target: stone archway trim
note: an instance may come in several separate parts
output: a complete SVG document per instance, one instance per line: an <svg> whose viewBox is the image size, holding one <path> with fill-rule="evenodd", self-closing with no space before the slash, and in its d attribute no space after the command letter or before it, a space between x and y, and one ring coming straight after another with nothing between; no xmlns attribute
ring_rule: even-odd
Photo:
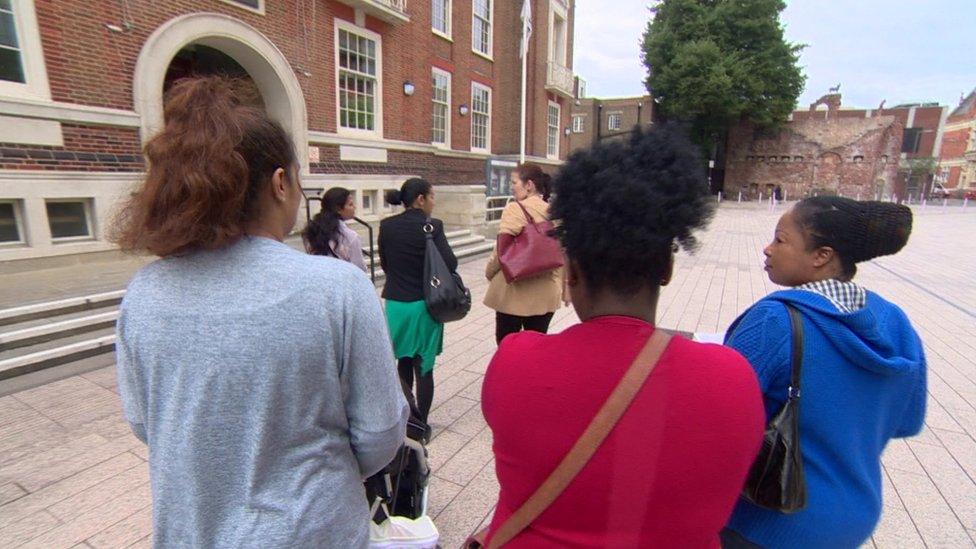
<svg viewBox="0 0 976 549"><path fill-rule="evenodd" d="M212 13L193 13L169 20L154 31L144 44L137 60L133 81L134 111L140 115L140 132L143 143L163 126L163 85L166 72L174 56L187 45L197 43L218 49L230 56L248 71L261 93L269 114L283 125L296 143L297 153L303 172L308 173L307 128L307 113L304 95L293 69L287 59L269 39L255 28L241 21L225 15Z"/></svg>

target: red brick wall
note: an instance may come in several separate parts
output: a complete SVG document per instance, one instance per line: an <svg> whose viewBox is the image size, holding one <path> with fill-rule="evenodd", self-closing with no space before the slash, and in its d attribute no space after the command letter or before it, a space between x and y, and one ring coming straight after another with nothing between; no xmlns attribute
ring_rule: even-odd
<svg viewBox="0 0 976 549"><path fill-rule="evenodd" d="M957 159L963 157L968 145L969 135L970 131L966 128L944 132L941 159Z"/></svg>
<svg viewBox="0 0 976 549"><path fill-rule="evenodd" d="M908 158L921 157L934 157L934 147L944 107L940 106L932 106L930 107L916 107L913 122L909 127L908 121L910 108L906 107L883 109L880 115L893 117L904 127L923 128L922 136L919 145L918 153L908 154ZM830 119L862 119L879 114L877 110L855 109L843 109L830 112ZM793 113L793 121L797 122L807 120L825 120L827 113L822 110L812 113L805 111L797 111Z"/></svg>
<svg viewBox="0 0 976 549"><path fill-rule="evenodd" d="M451 184L484 184L485 161L480 159L459 158L438 156L428 153L401 151L389 151L387 163L344 162L339 159L339 148L335 146L320 146L320 161L311 165L312 174L367 174L371 175L386 174L392 175L405 173L422 177L436 185Z"/></svg>
<svg viewBox="0 0 976 549"><path fill-rule="evenodd" d="M264 16L217 0L176 0L168 2L93 2L82 0L36 0L37 13L52 97L55 101L129 110L133 109L133 75L138 56L148 36L174 17L197 12L221 13L248 23L271 40L294 68L305 97L309 131L336 132L335 18L354 21L354 10L341 2L318 0L295 2L267 1ZM520 2L494 2L493 62L485 59L471 51L471 2L454 0L451 42L431 33L430 3L420 0L408 2L409 23L393 25L367 16L366 27L382 36L383 137L426 144L431 142L431 65L452 71L452 149L470 150L470 115L461 118L457 108L462 104L471 105L471 81L476 81L492 87L492 154L505 154L518 152ZM65 125L65 148L49 150L76 155L44 166L52 169L142 169L141 159L133 163L127 156L139 155L139 143L131 141L135 130L78 129L77 140ZM548 0L534 0L533 60L530 64L529 153L545 156L547 94L545 86L548 26ZM2 155L2 166L39 165L29 152L26 157ZM483 177L483 162L464 161L472 170L455 183ZM124 25L126 5L132 26L122 33L109 32L105 24ZM92 152L118 156L113 163L107 155L101 160L78 159L77 152ZM394 159L408 159L398 153L390 155L392 170L408 173L412 164L396 166ZM559 99L563 103L561 128L569 124L569 109L565 99ZM411 98L403 95L403 83L410 80L417 90ZM570 52L572 45L572 5L570 1ZM99 136L126 134L126 139ZM566 150L565 136L561 136L562 148ZM10 145L9 151L26 149ZM36 161L48 159L40 152Z"/></svg>
<svg viewBox="0 0 976 549"><path fill-rule="evenodd" d="M947 189L958 188L960 184L960 181L962 172L962 168L958 166L950 168L949 175L945 186Z"/></svg>
<svg viewBox="0 0 976 549"><path fill-rule="evenodd" d="M0 169L45 170L97 171L140 171L144 169L138 131L133 129L96 127L62 124L64 147L46 147L30 145L0 144Z"/></svg>
<svg viewBox="0 0 976 549"><path fill-rule="evenodd" d="M934 151L935 143L943 111L943 107L922 107L916 109L912 127L919 128L923 128L922 136L919 145L918 153L914 154L908 154L908 158L923 157L932 157L937 155Z"/></svg>

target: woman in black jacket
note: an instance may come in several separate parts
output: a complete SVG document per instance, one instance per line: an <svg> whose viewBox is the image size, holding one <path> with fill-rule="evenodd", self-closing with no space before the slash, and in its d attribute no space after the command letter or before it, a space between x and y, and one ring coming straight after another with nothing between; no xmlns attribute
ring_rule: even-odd
<svg viewBox="0 0 976 549"><path fill-rule="evenodd" d="M436 356L442 352L444 326L431 317L424 302L423 279L426 239L424 226L429 223L432 228L434 241L448 268L453 271L457 268L457 260L446 239L442 221L430 217L434 207L434 193L430 182L420 178L412 178L405 181L400 190L387 191L386 202L392 205L405 205L405 212L381 221L378 240L380 262L387 279L381 296L386 300L386 316L401 379L406 387L412 390L415 377L417 386L416 397L421 418L425 423L432 403L434 386L432 372Z"/></svg>

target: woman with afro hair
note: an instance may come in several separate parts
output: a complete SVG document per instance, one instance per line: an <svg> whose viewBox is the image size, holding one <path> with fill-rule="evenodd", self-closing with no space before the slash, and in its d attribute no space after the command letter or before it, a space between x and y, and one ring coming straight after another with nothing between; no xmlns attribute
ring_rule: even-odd
<svg viewBox="0 0 976 549"><path fill-rule="evenodd" d="M556 177L551 215L567 257L565 270L572 302L581 323L552 336L526 330L506 337L488 367L482 393L483 413L492 431L496 471L501 493L488 534L488 541L553 471L594 417L657 328L655 322L659 292L671 281L676 250L695 247L693 232L706 226L712 213L701 157L681 131L667 125L647 131L635 130L629 140L603 143L573 154ZM764 416L757 380L745 358L729 348L672 336L655 368L617 424L565 491L505 547L719 547L719 534L732 511L761 440Z"/></svg>
<svg viewBox="0 0 976 549"><path fill-rule="evenodd" d="M790 547L819 548L858 547L867 541L879 519L882 503L880 455L890 438L917 435L923 424L926 394L926 363L921 340L906 316L897 306L853 282L857 263L898 252L907 242L913 222L910 208L890 203L857 201L839 197L816 197L800 201L778 221L772 241L765 249L765 269L772 282L790 288L770 294L749 308L729 327L726 344L742 353L755 369L763 392L768 419L780 411L790 392L792 332L787 305L797 310L802 318L803 349L800 388L799 434L807 497L807 507L789 515L741 501L736 508L729 526L733 537L769 548Z"/></svg>

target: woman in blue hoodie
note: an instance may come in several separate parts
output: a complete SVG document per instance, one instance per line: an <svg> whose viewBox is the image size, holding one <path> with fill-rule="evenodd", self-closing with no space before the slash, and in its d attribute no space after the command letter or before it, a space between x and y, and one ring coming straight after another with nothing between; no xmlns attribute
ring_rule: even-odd
<svg viewBox="0 0 976 549"><path fill-rule="evenodd" d="M890 438L917 435L923 424L926 394L926 364L921 341L902 309L853 282L857 263L900 251L911 233L912 213L908 207L889 203L856 201L838 197L817 197L803 200L779 219L772 242L765 249L765 269L772 282L790 288L770 294L748 309L729 327L726 343L749 359L761 384L768 421L780 410L787 398L791 365L791 326L786 303L801 312L804 342L799 423L802 456L808 499L806 508L788 515L740 500L730 520L728 546L742 546L745 541L765 547L841 548L859 546L868 539L880 517L882 499L880 456Z"/></svg>

